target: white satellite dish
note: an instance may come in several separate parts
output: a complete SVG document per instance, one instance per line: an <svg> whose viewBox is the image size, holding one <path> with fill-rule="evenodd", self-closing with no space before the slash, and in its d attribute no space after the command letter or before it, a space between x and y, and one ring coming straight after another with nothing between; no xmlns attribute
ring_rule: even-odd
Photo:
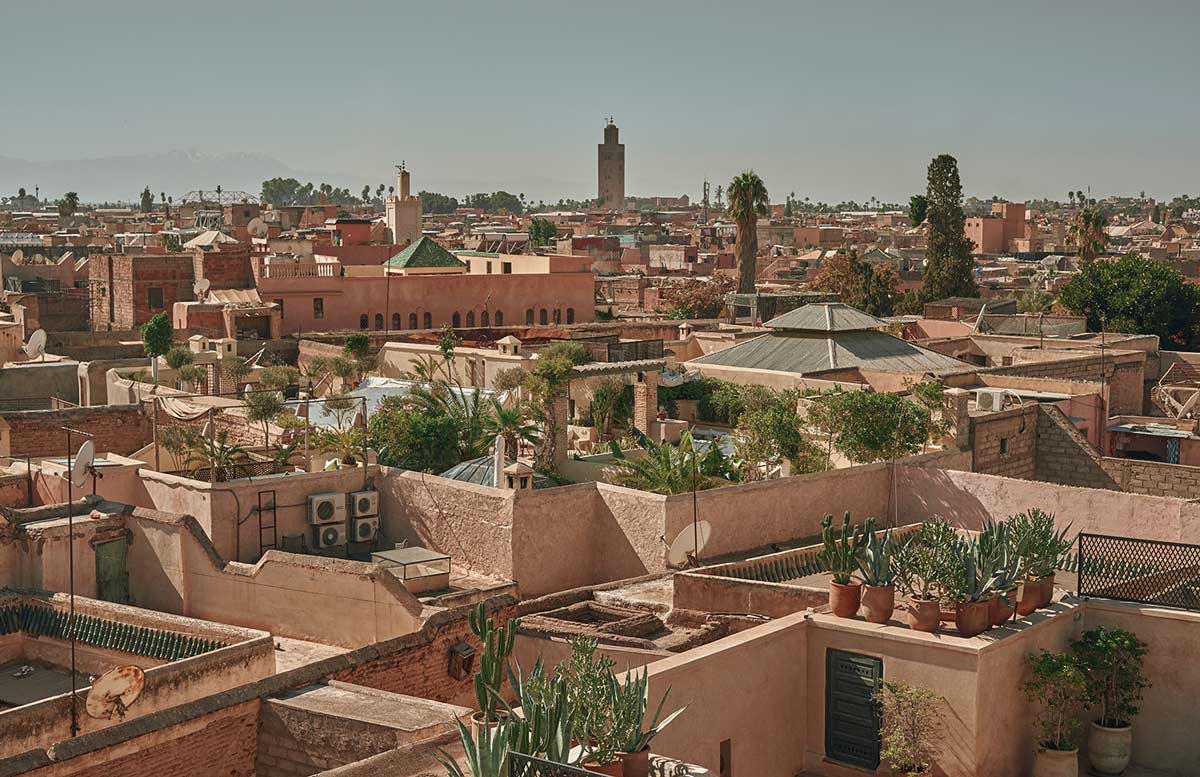
<svg viewBox="0 0 1200 777"><path fill-rule="evenodd" d="M72 485L77 488L81 488L85 486L95 458L94 443L90 440L85 440L77 452L72 464L70 475Z"/></svg>
<svg viewBox="0 0 1200 777"><path fill-rule="evenodd" d="M262 238L268 236L268 226L261 218L255 217L247 225L247 233L253 237Z"/></svg>
<svg viewBox="0 0 1200 777"><path fill-rule="evenodd" d="M33 256L33 264L46 264L46 258L42 253L38 253Z"/></svg>
<svg viewBox="0 0 1200 777"><path fill-rule="evenodd" d="M143 670L135 665L125 665L116 667L100 676L92 684L86 700L85 708L88 715L93 718L110 719L115 715L120 719L124 719L126 711L137 699L144 687L145 677Z"/></svg>
<svg viewBox="0 0 1200 777"><path fill-rule="evenodd" d="M44 329L39 328L32 333L27 343L23 348L29 359L36 359L44 356L47 339L47 334Z"/></svg>
<svg viewBox="0 0 1200 777"><path fill-rule="evenodd" d="M209 279L202 278L194 283L193 290L196 297L201 301L205 300L205 296L210 287L211 283Z"/></svg>
<svg viewBox="0 0 1200 777"><path fill-rule="evenodd" d="M700 521L694 525L685 527L676 537L669 546L667 557L668 565L672 567L681 567L686 565L690 558L695 558L708 542L712 533L711 525L706 521Z"/></svg>
<svg viewBox="0 0 1200 777"><path fill-rule="evenodd" d="M11 261L15 264L19 264L23 261L24 257L24 252L20 249L16 249L11 255Z"/></svg>

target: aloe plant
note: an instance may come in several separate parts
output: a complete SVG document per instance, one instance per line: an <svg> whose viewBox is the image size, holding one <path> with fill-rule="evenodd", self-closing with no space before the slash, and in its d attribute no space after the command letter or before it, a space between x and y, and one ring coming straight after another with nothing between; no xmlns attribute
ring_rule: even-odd
<svg viewBox="0 0 1200 777"><path fill-rule="evenodd" d="M983 601L997 591L1000 578L995 567L995 559L981 556L979 543L976 538L960 539L955 543L952 553L958 572L950 593L955 600L964 603L973 603Z"/></svg>
<svg viewBox="0 0 1200 777"><path fill-rule="evenodd" d="M648 725L645 720L649 702L649 681L647 671L643 668L640 674L635 671L627 672L624 681L610 674L610 695L616 743L622 752L637 753L648 747L649 743L679 715L685 710L686 706L671 713L660 721L663 706L670 692L670 687L665 691Z"/></svg>
<svg viewBox="0 0 1200 777"><path fill-rule="evenodd" d="M840 539L835 541L832 525L833 515L826 515L822 522L822 532L823 548L818 555L826 569L832 574L834 583L846 585L851 583L851 576L859 567L858 560L867 541L866 531L874 528L874 518L868 518L863 526L852 527L850 511L844 513Z"/></svg>
<svg viewBox="0 0 1200 777"><path fill-rule="evenodd" d="M509 658L513 650L516 632L520 622L516 617L497 629L494 619L487 617L485 606L482 602L468 613L468 623L473 633L480 638L483 648L478 660L478 667L473 679L476 699L485 721L495 721L499 697Z"/></svg>
<svg viewBox="0 0 1200 777"><path fill-rule="evenodd" d="M1075 540L1068 538L1070 525L1060 530L1056 530L1053 515L1036 508L1032 508L1009 519L1014 541L1020 544L1026 575L1033 579L1051 576L1064 563Z"/></svg>
<svg viewBox="0 0 1200 777"><path fill-rule="evenodd" d="M468 771L464 772L453 756L440 748L436 757L448 773L449 777L505 777L508 773L508 754L510 750L510 740L515 730L523 725L518 722L506 723L492 728L485 722L476 723L474 733L456 717L455 722L458 727Z"/></svg>
<svg viewBox="0 0 1200 777"><path fill-rule="evenodd" d="M547 678L543 662L539 655L528 678L523 676L519 665L508 670L510 682L520 706L520 715L497 694L496 699L505 706L509 720L521 719L525 724L516 739L510 737L510 745L523 754L539 756L556 763L571 764L571 745L576 714L565 679L561 677Z"/></svg>
<svg viewBox="0 0 1200 777"><path fill-rule="evenodd" d="M863 583L872 586L890 586L894 584L896 576L893 552L893 539L891 530L884 530L881 534L877 533L873 524L869 520L864 532L866 541L858 558L858 564Z"/></svg>

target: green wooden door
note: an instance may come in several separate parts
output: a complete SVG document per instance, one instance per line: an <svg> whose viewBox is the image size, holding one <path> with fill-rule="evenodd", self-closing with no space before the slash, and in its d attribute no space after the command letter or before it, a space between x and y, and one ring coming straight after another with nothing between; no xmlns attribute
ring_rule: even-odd
<svg viewBox="0 0 1200 777"><path fill-rule="evenodd" d="M128 577L126 562L126 539L121 539L95 544L96 573L98 597L103 600L120 603L127 603L129 599Z"/></svg>
<svg viewBox="0 0 1200 777"><path fill-rule="evenodd" d="M880 719L878 707L872 697L882 681L882 661L878 658L831 649L827 651L826 678L825 748L827 757L851 765L872 769L878 768L880 759Z"/></svg>

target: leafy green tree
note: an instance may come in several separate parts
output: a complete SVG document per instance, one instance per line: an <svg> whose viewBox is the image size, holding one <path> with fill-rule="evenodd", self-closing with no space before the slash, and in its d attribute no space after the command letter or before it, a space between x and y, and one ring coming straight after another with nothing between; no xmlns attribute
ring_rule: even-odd
<svg viewBox="0 0 1200 777"><path fill-rule="evenodd" d="M175 345L164 355L164 359L170 368L177 371L183 367L192 364L194 360L194 355L190 349L185 346L179 345Z"/></svg>
<svg viewBox="0 0 1200 777"><path fill-rule="evenodd" d="M224 361L224 370L225 374L233 383L235 392L239 391L242 383L252 370L251 366L246 358L239 356L235 356Z"/></svg>
<svg viewBox="0 0 1200 777"><path fill-rule="evenodd" d="M1068 235L1070 239L1078 248L1078 253L1081 261L1086 263L1091 261L1104 252L1108 234L1104 231L1107 224L1107 218L1102 210L1095 206L1090 206L1079 209L1074 216L1068 226Z"/></svg>
<svg viewBox="0 0 1200 777"><path fill-rule="evenodd" d="M288 386L298 384L300 377L300 373L298 369L289 365L272 365L262 369L259 374L259 384L262 388L280 391Z"/></svg>
<svg viewBox="0 0 1200 777"><path fill-rule="evenodd" d="M943 154L933 159L928 167L927 186L927 208L926 217L930 225L921 293L922 300L927 302L955 296L972 297L977 295L977 287L973 277L972 242L965 236L962 189L957 163L953 156Z"/></svg>
<svg viewBox="0 0 1200 777"><path fill-rule="evenodd" d="M927 213L928 201L926 196L921 194L915 194L910 197L908 214L911 226L916 227L923 223Z"/></svg>
<svg viewBox="0 0 1200 777"><path fill-rule="evenodd" d="M422 204L422 209L424 213L431 214L449 214L454 212L459 206L459 201L454 197L434 192L420 191L418 196Z"/></svg>
<svg viewBox="0 0 1200 777"><path fill-rule="evenodd" d="M533 247L540 247L550 245L555 239L557 235L557 228L555 224L548 219L536 216L530 221L529 232L530 242Z"/></svg>
<svg viewBox="0 0 1200 777"><path fill-rule="evenodd" d="M797 411L797 392L791 390L778 393L772 392L740 415L735 433L736 453L742 481L762 480L768 469L781 464L786 460L791 463L794 474L821 471L825 466L825 454L804 435Z"/></svg>
<svg viewBox="0 0 1200 777"><path fill-rule="evenodd" d="M680 284L664 288L663 300L668 307L668 317L672 319L704 319L717 318L725 307L725 296L736 288L736 283L733 279L723 276L715 276L708 280L689 279Z"/></svg>
<svg viewBox="0 0 1200 777"><path fill-rule="evenodd" d="M315 202L316 198L312 184L303 184L295 178L285 178L277 177L263 181L261 191L261 198L268 203L276 207L310 204Z"/></svg>
<svg viewBox="0 0 1200 777"><path fill-rule="evenodd" d="M142 211L147 213L153 210L154 201L153 196L148 186L146 186L141 193L140 198L140 206Z"/></svg>
<svg viewBox="0 0 1200 777"><path fill-rule="evenodd" d="M406 404L403 397L389 396L384 399L377 410L372 414L368 424L369 445L378 451L380 463L411 470L438 474L459 463L459 440L462 434L462 422L458 416L446 414L432 414Z"/></svg>
<svg viewBox="0 0 1200 777"><path fill-rule="evenodd" d="M1170 264L1130 254L1113 261L1096 261L1083 264L1079 272L1060 292L1059 302L1074 314L1087 316L1089 330L1158 335L1165 348L1196 350L1200 344L1200 287L1191 283Z"/></svg>
<svg viewBox="0 0 1200 777"><path fill-rule="evenodd" d="M158 385L158 376L157 357L163 356L171 349L174 333L170 319L166 312L161 312L153 317L142 326L140 331L142 336L144 353L151 359L151 366L154 384Z"/></svg>
<svg viewBox="0 0 1200 777"><path fill-rule="evenodd" d="M855 249L851 247L848 251L837 253L823 261L818 275L812 285L814 290L835 294L846 304L877 316L893 315L898 291L899 278L894 269L889 263L871 263L861 261Z"/></svg>
<svg viewBox="0 0 1200 777"><path fill-rule="evenodd" d="M563 420L556 418L553 409L555 399L565 390L574 367L591 361L590 353L579 343L566 341L553 343L541 352L526 383L535 401L533 408L535 419L541 421L543 428L543 439L537 455L538 468L544 471L552 471L555 466L557 424Z"/></svg>
<svg viewBox="0 0 1200 777"><path fill-rule="evenodd" d="M208 376L208 372L206 368L200 365L189 363L182 366L177 372L179 380L184 384L189 386L193 392L199 392Z"/></svg>
<svg viewBox="0 0 1200 777"><path fill-rule="evenodd" d="M1018 296L1017 307L1018 311L1024 313L1038 313L1047 312L1051 309L1054 300L1052 296L1040 286L1031 285Z"/></svg>
<svg viewBox="0 0 1200 777"><path fill-rule="evenodd" d="M919 453L929 437L930 411L896 394L862 391L852 391L822 396L815 404L816 412L810 411L821 426L832 431L833 446L853 462L870 463Z"/></svg>
<svg viewBox="0 0 1200 777"><path fill-rule="evenodd" d="M598 437L602 440L620 412L620 406L626 394L626 390L629 385L616 376L607 376L599 380L592 388L590 409L591 415Z"/></svg>
<svg viewBox="0 0 1200 777"><path fill-rule="evenodd" d="M279 417L286 409L286 404L281 394L276 391L255 391L247 394L244 398L247 419L253 423L261 423L264 431L264 445L270 446L269 432L269 425Z"/></svg>
<svg viewBox="0 0 1200 777"><path fill-rule="evenodd" d="M769 196L763 180L751 169L733 178L728 188L728 214L736 223L735 251L738 274L738 293L749 293L755 292L755 272L758 249L757 230L757 219L769 216Z"/></svg>

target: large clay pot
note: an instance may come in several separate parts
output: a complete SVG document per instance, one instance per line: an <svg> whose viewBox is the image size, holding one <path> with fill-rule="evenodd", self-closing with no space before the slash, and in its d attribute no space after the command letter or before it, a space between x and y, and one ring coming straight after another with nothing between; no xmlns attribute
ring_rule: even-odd
<svg viewBox="0 0 1200 777"><path fill-rule="evenodd" d="M1035 752L1032 777L1078 777L1078 748L1073 748L1069 750L1056 750L1039 747Z"/></svg>
<svg viewBox="0 0 1200 777"><path fill-rule="evenodd" d="M990 600L969 603L961 602L956 604L955 624L960 634L965 637L972 637L982 633L991 627L991 605Z"/></svg>
<svg viewBox="0 0 1200 777"><path fill-rule="evenodd" d="M621 755L621 762L623 766L623 777L648 777L649 771L649 757L650 751L648 747L636 753L626 753Z"/></svg>
<svg viewBox="0 0 1200 777"><path fill-rule="evenodd" d="M907 619L909 627L916 631L932 633L937 632L940 626L940 612L939 603L935 600L910 599L904 606L907 613Z"/></svg>
<svg viewBox="0 0 1200 777"><path fill-rule="evenodd" d="M882 586L864 585L862 587L861 602L865 612L864 616L867 621L879 624L885 624L890 620L895 608L895 589L893 585Z"/></svg>
<svg viewBox="0 0 1200 777"><path fill-rule="evenodd" d="M1005 592L1004 596L997 595L991 601L991 622L993 626L999 626L1005 623L1013 616L1017 602L1017 593L1015 589L1011 591Z"/></svg>
<svg viewBox="0 0 1200 777"><path fill-rule="evenodd" d="M604 764L592 763L586 763L581 766L586 770L611 777L623 777L624 773L623 763L620 759L609 763Z"/></svg>
<svg viewBox="0 0 1200 777"><path fill-rule="evenodd" d="M857 581L853 581L849 584L842 584L831 581L830 598L830 607L836 616L844 618L851 618L856 615L860 606L862 585Z"/></svg>
<svg viewBox="0 0 1200 777"><path fill-rule="evenodd" d="M1040 580L1023 580L1019 585L1018 592L1017 613L1022 616L1031 614L1042 606L1043 590L1044 586Z"/></svg>
<svg viewBox="0 0 1200 777"><path fill-rule="evenodd" d="M1038 580L1042 587L1040 593L1041 597L1039 607L1043 608L1049 606L1052 602L1054 589L1055 575L1051 574Z"/></svg>
<svg viewBox="0 0 1200 777"><path fill-rule="evenodd" d="M1130 763L1132 744L1132 725L1128 724L1118 727L1103 727L1099 722L1093 721L1090 726L1088 740L1088 756L1094 774L1103 775L1120 775Z"/></svg>

